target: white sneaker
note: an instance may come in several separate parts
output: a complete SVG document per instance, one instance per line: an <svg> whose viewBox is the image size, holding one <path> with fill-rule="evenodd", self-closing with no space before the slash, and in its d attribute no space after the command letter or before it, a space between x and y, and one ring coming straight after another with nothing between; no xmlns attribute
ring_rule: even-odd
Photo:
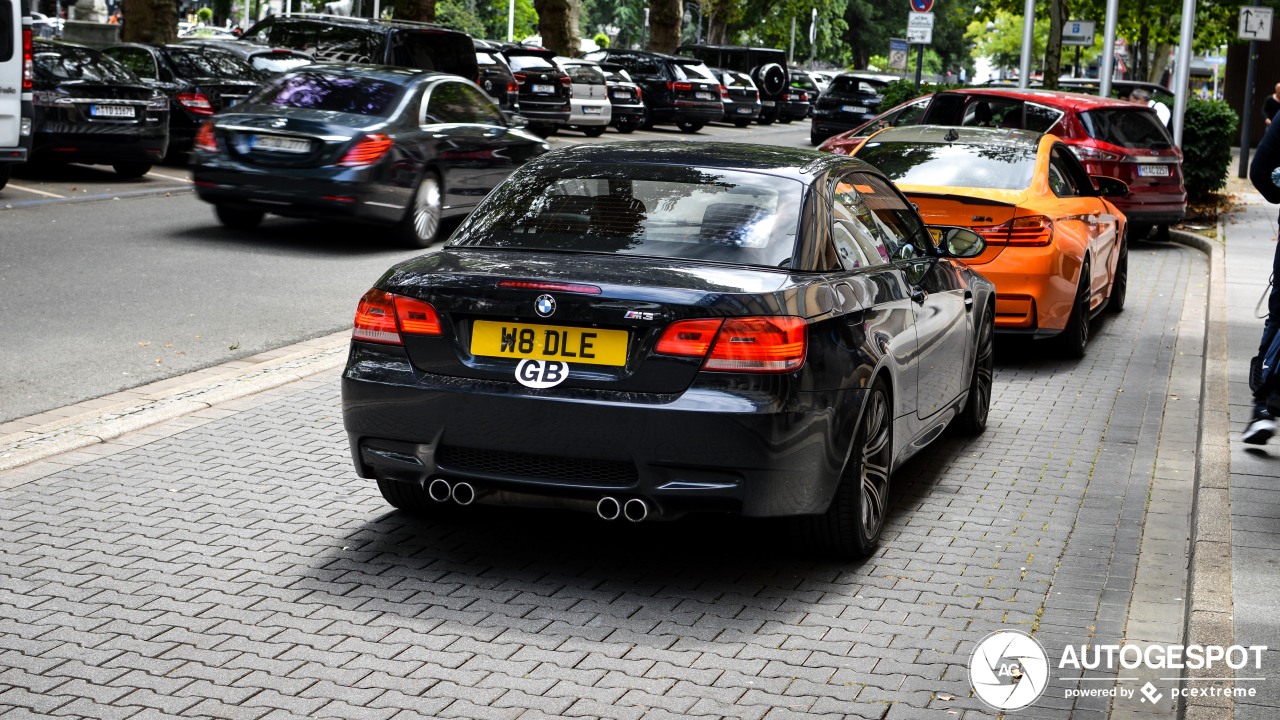
<svg viewBox="0 0 1280 720"><path fill-rule="evenodd" d="M1245 430L1242 437L1242 441L1247 444L1258 445L1266 444L1275 433L1277 429L1277 424L1275 420L1270 418L1259 418L1252 421Z"/></svg>

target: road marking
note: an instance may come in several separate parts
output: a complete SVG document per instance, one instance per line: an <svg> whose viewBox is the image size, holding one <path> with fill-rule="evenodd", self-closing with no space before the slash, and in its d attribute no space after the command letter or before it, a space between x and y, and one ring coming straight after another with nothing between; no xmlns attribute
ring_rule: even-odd
<svg viewBox="0 0 1280 720"><path fill-rule="evenodd" d="M170 176L152 171L147 174L153 177L158 177L186 183L193 183L192 179L174 176Z"/></svg>
<svg viewBox="0 0 1280 720"><path fill-rule="evenodd" d="M9 183L7 187L27 192L54 198L65 199L66 196L32 188L12 183Z"/></svg>

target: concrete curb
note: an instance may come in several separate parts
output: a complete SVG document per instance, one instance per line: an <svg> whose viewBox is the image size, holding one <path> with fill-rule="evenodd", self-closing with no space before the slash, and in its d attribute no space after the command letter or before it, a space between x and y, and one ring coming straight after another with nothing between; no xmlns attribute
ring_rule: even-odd
<svg viewBox="0 0 1280 720"><path fill-rule="evenodd" d="M299 379L341 366L345 362L349 341L349 330L272 351L271 359L258 362L233 361L203 373L201 379L182 384L164 383L165 388L141 397L111 404L0 436L0 472L11 470L63 453L106 442L132 432L225 402L278 387Z"/></svg>
<svg viewBox="0 0 1280 720"><path fill-rule="evenodd" d="M1216 242L1188 232L1170 231L1173 241L1199 250L1209 257L1209 282L1197 458L1193 499L1189 565L1183 635L1185 644L1230 646L1234 637L1232 593L1221 590L1232 585L1232 546L1230 498L1230 465L1227 312L1223 222L1219 218ZM1227 698L1182 698L1176 716L1193 720L1230 720L1234 711L1234 700ZM1231 669L1215 668L1211 671L1183 671L1181 685L1185 690L1190 678L1231 675Z"/></svg>

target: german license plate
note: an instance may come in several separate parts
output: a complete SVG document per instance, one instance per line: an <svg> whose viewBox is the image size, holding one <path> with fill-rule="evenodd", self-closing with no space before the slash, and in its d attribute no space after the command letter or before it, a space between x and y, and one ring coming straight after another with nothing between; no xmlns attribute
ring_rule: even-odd
<svg viewBox="0 0 1280 720"><path fill-rule="evenodd" d="M90 106L90 114L92 117L113 118L133 118L137 115L135 107L131 106L101 105L94 104Z"/></svg>
<svg viewBox="0 0 1280 720"><path fill-rule="evenodd" d="M1143 177L1170 177L1170 170L1167 165L1159 164L1138 164L1138 176Z"/></svg>
<svg viewBox="0 0 1280 720"><path fill-rule="evenodd" d="M716 99L712 93L708 92L695 92L695 98L699 100L712 100Z"/></svg>
<svg viewBox="0 0 1280 720"><path fill-rule="evenodd" d="M594 106L585 106L582 108L584 114L593 114L597 115L602 113L603 108Z"/></svg>
<svg viewBox="0 0 1280 720"><path fill-rule="evenodd" d="M532 85L532 92L537 93L549 94L554 92L554 86L550 85L540 84L536 84Z"/></svg>
<svg viewBox="0 0 1280 720"><path fill-rule="evenodd" d="M752 112L752 108L748 107L740 107L736 108L735 112L739 114L749 114Z"/></svg>
<svg viewBox="0 0 1280 720"><path fill-rule="evenodd" d="M629 100L631 97L630 93L623 91L616 91L611 93L611 97L615 99L625 100Z"/></svg>
<svg viewBox="0 0 1280 720"><path fill-rule="evenodd" d="M863 107L852 105L842 105L840 109L844 112L855 113L864 113L865 111Z"/></svg>
<svg viewBox="0 0 1280 720"><path fill-rule="evenodd" d="M573 363L613 366L625 366L628 341L627 331L477 320L473 325L471 351L474 355L500 358L556 360Z"/></svg>
<svg viewBox="0 0 1280 720"><path fill-rule="evenodd" d="M289 153L305 153L310 151L310 142L305 139L266 135L255 135L252 145L252 149Z"/></svg>

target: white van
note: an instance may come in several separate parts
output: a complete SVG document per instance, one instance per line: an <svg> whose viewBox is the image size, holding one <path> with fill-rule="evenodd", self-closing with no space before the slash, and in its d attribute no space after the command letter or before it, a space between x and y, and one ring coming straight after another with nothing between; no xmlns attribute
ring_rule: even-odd
<svg viewBox="0 0 1280 720"><path fill-rule="evenodd" d="M13 164L26 160L32 144L32 119L33 115L32 96L32 29L29 11L29 0L0 0L0 188L7 184Z"/></svg>

